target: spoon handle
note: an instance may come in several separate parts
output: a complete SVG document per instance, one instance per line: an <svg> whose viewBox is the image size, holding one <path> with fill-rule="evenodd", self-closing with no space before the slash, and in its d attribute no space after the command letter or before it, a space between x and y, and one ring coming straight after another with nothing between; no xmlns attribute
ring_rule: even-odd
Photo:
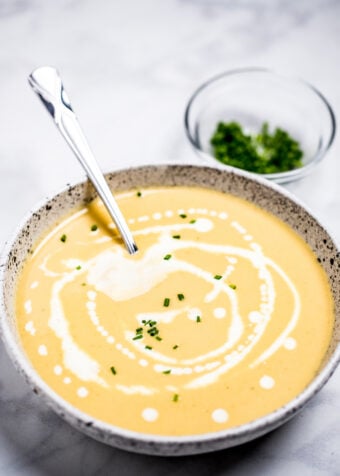
<svg viewBox="0 0 340 476"><path fill-rule="evenodd" d="M85 170L87 175L93 184L119 231L130 254L134 254L138 250L131 233L123 216L114 198L98 165L78 122L77 118L72 108L68 97L58 72L54 67L44 66L38 68L32 72L28 79L32 88L41 100L52 117L58 129L70 147Z"/></svg>

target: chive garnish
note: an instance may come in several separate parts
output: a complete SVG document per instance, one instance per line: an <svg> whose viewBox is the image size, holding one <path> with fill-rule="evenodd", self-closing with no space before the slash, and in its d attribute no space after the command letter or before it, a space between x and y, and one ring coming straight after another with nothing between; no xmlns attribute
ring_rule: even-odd
<svg viewBox="0 0 340 476"><path fill-rule="evenodd" d="M111 366L110 369L113 375L116 375L117 373L117 372L114 366Z"/></svg>
<svg viewBox="0 0 340 476"><path fill-rule="evenodd" d="M67 236L68 235L64 234L60 237L60 241L64 243L65 243L67 239Z"/></svg>
<svg viewBox="0 0 340 476"><path fill-rule="evenodd" d="M162 341L162 338L159 336L154 337L157 339L155 340Z"/></svg>
<svg viewBox="0 0 340 476"><path fill-rule="evenodd" d="M174 394L172 400L174 402L178 402L179 396L178 394Z"/></svg>
<svg viewBox="0 0 340 476"><path fill-rule="evenodd" d="M229 284L229 287L234 290L238 289L236 288L238 287L234 284Z"/></svg>
<svg viewBox="0 0 340 476"><path fill-rule="evenodd" d="M148 330L147 328L147 332L151 337L155 337L157 340L161 341L162 339L158 336L159 332L159 329L155 326L157 325L157 321L147 320L142 320L141 323L145 326L149 326ZM141 336L142 336L143 328L138 328L137 330L136 328L136 333ZM146 346L146 348L149 348L149 346ZM150 347L149 351L151 349Z"/></svg>
<svg viewBox="0 0 340 476"><path fill-rule="evenodd" d="M80 285L85 286L86 286L86 283L84 282Z"/></svg>
<svg viewBox="0 0 340 476"><path fill-rule="evenodd" d="M264 122L259 131L253 134L249 134L239 123L234 121L228 122L219 121L213 134L210 140L214 157L224 164L244 169L261 174L277 173L298 168L302 166L303 151L301 150L300 143L285 130L280 128L270 128L268 122Z"/></svg>
<svg viewBox="0 0 340 476"><path fill-rule="evenodd" d="M188 216L185 214L180 214L179 216L184 219Z"/></svg>
<svg viewBox="0 0 340 476"><path fill-rule="evenodd" d="M79 264L76 268L76 270L80 270L81 268L81 266Z"/></svg>
<svg viewBox="0 0 340 476"><path fill-rule="evenodd" d="M175 351L179 346L178 345L174 345L173 348Z"/></svg>
<svg viewBox="0 0 340 476"><path fill-rule="evenodd" d="M171 254L166 254L168 255L165 255L163 259L166 260L170 260L172 256Z"/></svg>
<svg viewBox="0 0 340 476"><path fill-rule="evenodd" d="M98 228L99 227L95 224L94 223L91 227L91 231L96 231Z"/></svg>
<svg viewBox="0 0 340 476"><path fill-rule="evenodd" d="M162 372L164 374L170 374L171 373L171 369L169 369Z"/></svg>
<svg viewBox="0 0 340 476"><path fill-rule="evenodd" d="M201 322L201 317L200 316L196 316L196 322L199 322L197 323Z"/></svg>
<svg viewBox="0 0 340 476"><path fill-rule="evenodd" d="M184 300L185 296L181 293L179 294L177 294L178 300L180 301Z"/></svg>
<svg viewBox="0 0 340 476"><path fill-rule="evenodd" d="M152 350L152 347L148 345L147 346L146 344L145 349L150 350Z"/></svg>
<svg viewBox="0 0 340 476"><path fill-rule="evenodd" d="M153 337L159 334L159 330L155 327L151 327L153 328L148 329L148 331L147 331L149 335Z"/></svg>
<svg viewBox="0 0 340 476"><path fill-rule="evenodd" d="M141 197L142 196L142 192L141 191L137 191L136 195L137 197Z"/></svg>
<svg viewBox="0 0 340 476"><path fill-rule="evenodd" d="M192 219L192 221L191 219L189 223L192 224L196 223L196 219Z"/></svg>
<svg viewBox="0 0 340 476"><path fill-rule="evenodd" d="M164 307L169 307L170 301L170 299L169 298L165 298L163 304Z"/></svg>
<svg viewBox="0 0 340 476"><path fill-rule="evenodd" d="M138 335L134 336L132 340L136 340L144 338L143 337L143 335L141 334L136 334Z"/></svg>
<svg viewBox="0 0 340 476"><path fill-rule="evenodd" d="M181 235L173 235L172 238L175 239L180 239L181 237Z"/></svg>
<svg viewBox="0 0 340 476"><path fill-rule="evenodd" d="M222 278L222 275L216 275L215 274L214 279L219 280L223 279Z"/></svg>

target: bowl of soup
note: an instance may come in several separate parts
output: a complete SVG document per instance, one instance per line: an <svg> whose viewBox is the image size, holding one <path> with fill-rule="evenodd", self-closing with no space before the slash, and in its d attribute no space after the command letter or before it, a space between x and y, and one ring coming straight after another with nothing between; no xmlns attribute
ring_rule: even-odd
<svg viewBox="0 0 340 476"><path fill-rule="evenodd" d="M289 193L275 185L245 172L184 165L137 167L107 174L106 178L125 216L139 248L137 255L129 255L103 205L88 181L71 186L36 206L21 223L3 251L1 259L1 334L10 357L31 388L59 415L77 429L104 443L131 451L157 455L186 455L218 450L243 443L271 431L295 415L326 382L335 369L340 357L339 296L340 268L339 251L329 233L311 213Z"/></svg>

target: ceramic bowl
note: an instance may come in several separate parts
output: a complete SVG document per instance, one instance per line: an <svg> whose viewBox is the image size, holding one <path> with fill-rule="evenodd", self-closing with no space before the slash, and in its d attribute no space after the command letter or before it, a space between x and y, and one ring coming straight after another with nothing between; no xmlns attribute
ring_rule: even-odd
<svg viewBox="0 0 340 476"><path fill-rule="evenodd" d="M304 177L324 158L334 139L336 127L335 116L331 106L321 92L305 81L278 74L272 71L260 68L247 68L224 72L210 79L203 84L194 92L189 101L185 113L185 128L187 136L194 149L207 165L223 167L227 167L214 157L210 140L218 123L235 121L239 123L245 132L255 135L259 133L263 124L267 122L270 129L281 128L288 132L293 138L299 142L304 155L302 159L302 167L283 172L262 174L264 177L279 183L285 183Z"/></svg>
<svg viewBox="0 0 340 476"><path fill-rule="evenodd" d="M42 202L26 216L6 245L3 251L0 264L0 327L3 341L14 364L32 389L60 416L77 429L98 440L110 445L131 451L156 455L170 455L175 456L202 453L230 447L249 441L270 431L282 424L296 414L306 403L327 381L335 369L340 357L340 261L338 249L329 234L316 218L300 203L287 192L266 180L260 179L242 171L190 166L172 166L149 166L110 173L106 175L110 187L115 191L158 185L182 185L206 187L230 193L254 203L275 215L292 227L313 249L328 276L334 299L336 310L336 321L330 345L319 372L305 390L287 404L272 413L243 425L217 432L191 436L160 436L133 432L99 421L80 411L59 397L40 377L32 367L19 341L15 321L14 297L18 279L24 262L36 240L61 217L77 206L88 203L96 195L91 185L87 182L68 187L53 197Z"/></svg>

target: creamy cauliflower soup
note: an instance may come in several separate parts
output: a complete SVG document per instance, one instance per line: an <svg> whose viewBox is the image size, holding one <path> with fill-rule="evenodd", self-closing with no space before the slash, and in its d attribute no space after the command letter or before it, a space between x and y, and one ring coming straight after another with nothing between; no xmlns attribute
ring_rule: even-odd
<svg viewBox="0 0 340 476"><path fill-rule="evenodd" d="M334 319L333 302L326 275L311 250L295 232L277 218L245 200L213 190L193 187L165 187L130 191L116 196L138 245L139 252L132 256L127 253L101 202L97 199L85 208L76 210L59 222L37 244L24 266L16 295L17 324L24 349L37 372L58 395L91 417L134 431L163 435L189 435L221 430L248 422L275 410L299 394L313 378L318 370L329 343Z"/></svg>

